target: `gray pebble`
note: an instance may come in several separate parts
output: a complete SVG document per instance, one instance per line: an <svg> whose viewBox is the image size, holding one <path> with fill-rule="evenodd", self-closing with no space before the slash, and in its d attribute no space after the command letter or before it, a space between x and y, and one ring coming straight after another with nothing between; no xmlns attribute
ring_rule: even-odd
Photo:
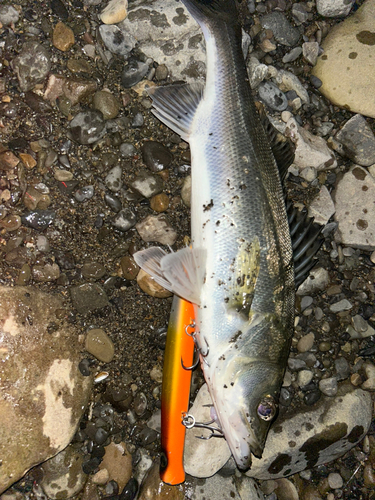
<svg viewBox="0 0 375 500"><path fill-rule="evenodd" d="M142 196L146 198L150 198L155 195L161 193L163 190L164 184L161 178L150 173L144 170L140 172L138 176L135 179L130 185L133 189L139 192Z"/></svg>
<svg viewBox="0 0 375 500"><path fill-rule="evenodd" d="M116 196L111 193L106 193L104 197L105 202L110 208L113 212L117 213L121 210L122 206L121 200Z"/></svg>
<svg viewBox="0 0 375 500"><path fill-rule="evenodd" d="M300 31L290 23L282 12L276 11L271 13L267 14L261 18L261 24L263 28L272 30L275 40L281 44L287 46L294 47L298 42L300 38Z"/></svg>
<svg viewBox="0 0 375 500"><path fill-rule="evenodd" d="M280 112L285 110L288 105L288 101L284 93L272 82L266 81L268 82L261 82L258 88L259 97L272 109Z"/></svg>
<svg viewBox="0 0 375 500"><path fill-rule="evenodd" d="M321 393L319 389L317 388L308 392L304 395L304 401L306 405L311 406L315 404L320 398L321 397Z"/></svg>
<svg viewBox="0 0 375 500"><path fill-rule="evenodd" d="M87 110L79 113L74 117L70 124L71 133L74 140L80 144L91 144L103 137L106 131L103 115L99 110Z"/></svg>
<svg viewBox="0 0 375 500"><path fill-rule="evenodd" d="M303 51L303 55L307 62L314 66L316 64L318 55L319 53L319 44L316 42L304 42L302 46Z"/></svg>
<svg viewBox="0 0 375 500"><path fill-rule="evenodd" d="M319 381L319 388L321 392L327 396L331 397L336 395L337 393L338 387L337 378L335 377L331 377L329 378L323 379Z"/></svg>
<svg viewBox="0 0 375 500"><path fill-rule="evenodd" d="M81 314L85 314L96 309L101 309L108 305L108 298L103 288L99 284L95 283L86 283L70 287L70 293L73 305L77 310Z"/></svg>
<svg viewBox="0 0 375 500"><path fill-rule="evenodd" d="M312 305L313 301L313 298L310 296L303 296L301 300L301 311L302 311L308 307Z"/></svg>
<svg viewBox="0 0 375 500"><path fill-rule="evenodd" d="M333 130L334 126L335 125L331 122L323 122L321 125L316 128L317 135L324 137L328 135Z"/></svg>
<svg viewBox="0 0 375 500"><path fill-rule="evenodd" d="M302 53L302 48L300 47L296 47L291 50L291 51L284 55L283 59L281 60L285 63L291 62L296 60Z"/></svg>
<svg viewBox="0 0 375 500"><path fill-rule="evenodd" d="M136 149L134 145L130 143L122 143L119 148L120 150L121 156L123 156L125 158L132 158L136 152Z"/></svg>
<svg viewBox="0 0 375 500"><path fill-rule="evenodd" d="M137 415L140 416L144 414L147 408L147 399L144 393L142 392L138 392L140 393L137 393L134 399L134 410Z"/></svg>
<svg viewBox="0 0 375 500"><path fill-rule="evenodd" d="M330 473L328 476L328 483L331 489L337 489L342 488L343 484L343 479L339 473Z"/></svg>
<svg viewBox="0 0 375 500"><path fill-rule="evenodd" d="M111 53L127 57L136 44L136 40L131 34L126 32L125 30L121 30L119 26L115 25L108 25L104 24L99 27L99 32L103 41L105 45Z"/></svg>
<svg viewBox="0 0 375 500"><path fill-rule="evenodd" d="M133 211L128 208L127 208L120 210L114 219L113 218L112 224L115 228L122 232L125 232L134 227L137 221L136 215L135 215Z"/></svg>
<svg viewBox="0 0 375 500"><path fill-rule="evenodd" d="M37 230L43 230L47 228L55 219L56 215L55 211L47 210L35 209L35 210L27 212L21 217L22 223L26 226L30 227Z"/></svg>
<svg viewBox="0 0 375 500"><path fill-rule="evenodd" d="M111 362L114 356L115 350L114 345L112 341L109 337L104 330L98 328L96 329L92 329L88 331L85 344L85 347L87 351L101 361L107 363Z"/></svg>
<svg viewBox="0 0 375 500"><path fill-rule="evenodd" d="M149 70L149 64L137 60L133 58L128 60L128 64L125 67L122 73L121 78L121 83L124 88L130 88L138 83L145 77Z"/></svg>
<svg viewBox="0 0 375 500"><path fill-rule="evenodd" d="M60 268L55 262L54 264L34 265L32 269L33 279L39 282L48 282L53 281L58 279L60 275Z"/></svg>
<svg viewBox="0 0 375 500"><path fill-rule="evenodd" d="M304 360L293 358L289 358L288 361L288 366L291 371L298 371L302 369L306 368L306 364Z"/></svg>
<svg viewBox="0 0 375 500"><path fill-rule="evenodd" d="M58 158L59 163L65 168L68 169L72 168L71 167L68 155L66 154L62 154L64 155L59 155Z"/></svg>
<svg viewBox="0 0 375 500"><path fill-rule="evenodd" d="M143 113L137 112L132 121L131 126L134 128L138 128L143 126L144 122L144 118L142 114Z"/></svg>
<svg viewBox="0 0 375 500"><path fill-rule="evenodd" d="M88 262L83 264L81 272L82 272L82 276L87 279L99 279L103 277L106 273L106 271L105 266L97 262Z"/></svg>
<svg viewBox="0 0 375 500"><path fill-rule="evenodd" d="M297 25L303 24L312 18L312 14L307 11L307 6L306 4L302 2L297 2L299 3L294 3L292 7L292 14L295 21Z"/></svg>
<svg viewBox="0 0 375 500"><path fill-rule="evenodd" d="M350 374L350 367L348 361L343 357L338 357L340 358L336 358L334 362L338 380L344 380L348 378Z"/></svg>
<svg viewBox="0 0 375 500"><path fill-rule="evenodd" d="M346 299L342 299L344 300L340 300L340 301L330 305L330 310L335 313L347 310L349 310L353 307L351 303Z"/></svg>
<svg viewBox="0 0 375 500"><path fill-rule="evenodd" d="M18 22L19 18L19 16L18 12L13 6L9 5L1 5L0 8L0 21L3 26L7 26L13 23L14 24Z"/></svg>
<svg viewBox="0 0 375 500"><path fill-rule="evenodd" d="M359 315L355 315L352 319L353 326L355 330L359 333L363 333L367 331L368 327L368 323L366 321L363 317Z"/></svg>
<svg viewBox="0 0 375 500"><path fill-rule="evenodd" d="M86 201L92 198L94 194L94 186L90 185L82 187L75 192L74 196L77 201L81 203Z"/></svg>
<svg viewBox="0 0 375 500"><path fill-rule="evenodd" d="M13 60L11 64L13 69L17 76L21 90L26 91L31 90L36 84L44 81L50 70L51 64L49 52L45 48L44 46L34 41L29 41L24 44L20 53Z"/></svg>
<svg viewBox="0 0 375 500"><path fill-rule="evenodd" d="M151 171L156 172L162 171L170 165L173 159L172 153L162 144L156 141L145 141L142 147L142 154L143 160L146 165Z"/></svg>
<svg viewBox="0 0 375 500"><path fill-rule="evenodd" d="M284 406L288 406L291 404L293 397L292 399L292 394L284 387L282 387L280 393L280 404L282 404Z"/></svg>
<svg viewBox="0 0 375 500"><path fill-rule="evenodd" d="M119 192L122 186L122 169L120 165L117 165L111 169L105 178L105 184L108 189L113 192Z"/></svg>
<svg viewBox="0 0 375 500"><path fill-rule="evenodd" d="M99 91L95 93L93 100L93 106L96 110L100 111L103 115L104 120L114 119L118 115L120 108L120 104L116 97L112 93L105 91Z"/></svg>

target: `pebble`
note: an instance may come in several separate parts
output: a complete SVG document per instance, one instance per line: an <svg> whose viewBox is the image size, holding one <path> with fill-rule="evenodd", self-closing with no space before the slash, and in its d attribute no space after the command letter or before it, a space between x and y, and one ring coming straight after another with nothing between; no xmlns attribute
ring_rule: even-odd
<svg viewBox="0 0 375 500"><path fill-rule="evenodd" d="M91 199L94 195L94 186L90 185L81 188L76 191L74 195L75 199L79 202L82 203Z"/></svg>
<svg viewBox="0 0 375 500"><path fill-rule="evenodd" d="M101 329L92 329L88 331L86 338L85 347L87 351L101 361L107 363L111 362L113 359L115 351L114 345L112 341L106 333Z"/></svg>
<svg viewBox="0 0 375 500"><path fill-rule="evenodd" d="M33 279L38 282L43 282L43 283L57 280L60 276L60 268L55 262L54 264L38 265L33 265L32 271Z"/></svg>
<svg viewBox="0 0 375 500"><path fill-rule="evenodd" d="M134 58L130 58L127 62L127 65L125 66L121 75L121 83L124 88L130 88L134 86L138 83L145 77L149 70L149 64L138 60Z"/></svg>
<svg viewBox="0 0 375 500"><path fill-rule="evenodd" d="M317 170L313 167L307 167L300 171L299 175L308 182L310 183L314 181L316 179L317 175Z"/></svg>
<svg viewBox="0 0 375 500"><path fill-rule="evenodd" d="M302 44L303 57L307 60L306 61L309 63L313 66L316 64L319 53L319 44L316 42L306 42Z"/></svg>
<svg viewBox="0 0 375 500"><path fill-rule="evenodd" d="M18 22L19 18L19 14L18 12L13 6L9 5L1 5L0 8L0 23L4 26L8 26L12 24L16 24Z"/></svg>
<svg viewBox="0 0 375 500"><path fill-rule="evenodd" d="M103 23L110 25L119 23L125 19L127 15L128 0L111 0L108 4L103 10L100 15L100 19L101 19Z"/></svg>
<svg viewBox="0 0 375 500"><path fill-rule="evenodd" d="M132 456L129 452L125 443L121 442L117 444L112 442L107 446L105 448L105 454L99 468L102 470L106 469L109 473L109 477L117 483L119 491L122 491L130 479L132 474Z"/></svg>
<svg viewBox="0 0 375 500"><path fill-rule="evenodd" d="M111 193L106 193L104 197L104 200L106 204L110 207L113 212L118 213L122 208L122 204L120 198L119 198Z"/></svg>
<svg viewBox="0 0 375 500"><path fill-rule="evenodd" d="M77 114L70 123L71 134L73 139L80 144L84 144L86 145L94 143L103 137L106 131L103 115L99 110L87 110Z"/></svg>
<svg viewBox="0 0 375 500"><path fill-rule="evenodd" d="M106 470L108 469L102 469L92 476L91 481L95 484L103 486L106 485L110 478L109 477L109 472Z"/></svg>
<svg viewBox="0 0 375 500"><path fill-rule="evenodd" d="M190 208L191 202L191 187L192 185L191 180L191 176L189 175L184 179L181 191L181 198L183 202L186 207Z"/></svg>
<svg viewBox="0 0 375 500"><path fill-rule="evenodd" d="M133 500L136 498L139 488L139 484L136 478L131 478L127 484L125 486L120 496L120 500Z"/></svg>
<svg viewBox="0 0 375 500"><path fill-rule="evenodd" d="M0 227L4 228L5 229L9 232L15 231L21 227L21 217L17 215L8 215L0 221Z"/></svg>
<svg viewBox="0 0 375 500"><path fill-rule="evenodd" d="M285 478L281 478L276 480L276 489L274 490L277 496L277 500L299 500L299 496L297 490L295 486L289 479Z"/></svg>
<svg viewBox="0 0 375 500"><path fill-rule="evenodd" d="M355 0L317 0L316 4L317 10L320 15L324 17L344 17L348 15L353 5Z"/></svg>
<svg viewBox="0 0 375 500"><path fill-rule="evenodd" d="M120 104L116 97L111 93L107 91L99 91L94 94L93 100L93 107L102 113L104 120L114 119L119 113L120 108Z"/></svg>
<svg viewBox="0 0 375 500"><path fill-rule="evenodd" d="M65 20L67 20L69 16L69 13L67 9L62 0L51 0L50 4L52 12L59 18Z"/></svg>
<svg viewBox="0 0 375 500"><path fill-rule="evenodd" d="M124 256L123 258L122 256L120 263L122 271L123 277L129 280L134 280L136 279L139 272L139 267L131 256Z"/></svg>
<svg viewBox="0 0 375 500"><path fill-rule="evenodd" d="M350 375L350 367L348 361L343 357L337 357L334 362L337 375L336 376L337 380L343 380L347 379Z"/></svg>
<svg viewBox="0 0 375 500"><path fill-rule="evenodd" d="M318 195L314 198L310 204L308 211L308 216L314 218L314 220L317 224L324 225L330 220L332 216L336 211L334 203L330 194L326 186L324 184L320 189Z"/></svg>
<svg viewBox="0 0 375 500"><path fill-rule="evenodd" d="M250 85L253 90L267 77L268 73L268 66L259 62L259 61L256 57L251 55L249 59L248 67L249 79Z"/></svg>
<svg viewBox="0 0 375 500"><path fill-rule="evenodd" d="M136 44L136 39L129 33L122 29L118 26L114 25L108 25L104 24L99 27L99 32L102 39L105 45L110 52L122 56L127 57L134 48Z"/></svg>
<svg viewBox="0 0 375 500"><path fill-rule="evenodd" d="M150 170L154 172L158 172L163 170L169 167L173 159L173 156L167 148L162 144L156 141L145 141L141 149L142 153L143 160L146 165Z"/></svg>
<svg viewBox="0 0 375 500"><path fill-rule="evenodd" d="M147 273L141 269L137 276L137 282L139 286L144 292L153 297L166 298L172 296L171 292L160 285Z"/></svg>
<svg viewBox="0 0 375 500"><path fill-rule="evenodd" d="M129 208L121 209L112 221L112 225L117 229L122 232L126 232L127 231L136 225L137 219L136 214Z"/></svg>
<svg viewBox="0 0 375 500"><path fill-rule="evenodd" d="M335 206L336 210L335 219L338 223L338 229L335 235L336 241L354 248L360 248L372 251L375 249L375 207L373 202L375 195L375 179L369 174L367 170L359 166L354 166L338 181L335 193Z"/></svg>
<svg viewBox="0 0 375 500"><path fill-rule="evenodd" d="M157 212L163 212L167 210L169 205L169 197L164 193L163 193L153 196L150 201L150 205L151 209Z"/></svg>
<svg viewBox="0 0 375 500"><path fill-rule="evenodd" d="M69 181L73 179L73 173L59 168L55 168L54 171L54 178L59 181L62 182L64 182Z"/></svg>
<svg viewBox="0 0 375 500"><path fill-rule="evenodd" d="M132 121L131 126L134 128L139 128L143 126L144 122L144 118L142 114L143 113L137 112Z"/></svg>
<svg viewBox="0 0 375 500"><path fill-rule="evenodd" d="M373 56L373 47L371 39L367 40L366 35L374 32L373 20L375 15L375 0L366 0L356 12L330 31L321 44L324 51L319 57L317 63L313 69L313 75L317 77L322 81L322 85L319 89L322 94L327 97L331 104L342 107L355 113L359 113L366 116L375 117L375 106L373 80L372 76L375 71L375 60ZM349 10L353 2L344 0L331 2Z"/></svg>
<svg viewBox="0 0 375 500"><path fill-rule="evenodd" d="M146 198L150 198L158 194L163 191L164 183L160 176L156 176L150 173L143 169L130 184L133 189L139 192L142 196Z"/></svg>
<svg viewBox="0 0 375 500"><path fill-rule="evenodd" d="M52 40L54 47L64 52L68 51L75 43L75 39L73 31L66 25L62 22L58 22L55 27L53 31L53 35Z"/></svg>
<svg viewBox="0 0 375 500"><path fill-rule="evenodd" d="M267 81L260 83L258 89L259 97L272 109L280 112L285 110L288 105L288 101L284 93L280 91L280 89L272 82Z"/></svg>
<svg viewBox="0 0 375 500"><path fill-rule="evenodd" d="M298 384L301 388L306 386L312 381L314 374L309 370L302 370L298 372L297 381Z"/></svg>
<svg viewBox="0 0 375 500"><path fill-rule="evenodd" d="M136 149L133 144L129 143L122 143L120 146L120 154L125 158L131 158L135 155L136 151Z"/></svg>
<svg viewBox="0 0 375 500"><path fill-rule="evenodd" d="M337 379L336 377L331 377L329 378L323 379L319 381L319 388L322 393L327 396L331 397L336 395L338 390L338 386Z"/></svg>
<svg viewBox="0 0 375 500"><path fill-rule="evenodd" d="M117 165L111 169L105 178L105 184L107 188L113 192L119 192L122 186L122 169L120 165Z"/></svg>
<svg viewBox="0 0 375 500"><path fill-rule="evenodd" d="M341 143L343 147L343 154L355 163L362 166L370 166L375 163L375 136L370 126L362 115L356 114L351 119L346 122L340 131L336 134L335 139Z"/></svg>
<svg viewBox="0 0 375 500"><path fill-rule="evenodd" d="M103 277L106 273L106 271L105 266L97 262L87 262L89 263L84 263L82 267L82 276L87 279L99 279Z"/></svg>
<svg viewBox="0 0 375 500"><path fill-rule="evenodd" d="M42 83L49 73L51 66L50 54L44 46L34 41L29 41L24 43L21 52L12 61L11 65L18 79L21 90L25 92L34 88L37 83Z"/></svg>
<svg viewBox="0 0 375 500"><path fill-rule="evenodd" d="M298 371L306 367L306 365L305 361L300 359L288 357L288 366L291 371Z"/></svg>
<svg viewBox="0 0 375 500"><path fill-rule="evenodd" d="M31 269L29 265L27 264L23 264L21 268L17 278L15 284L19 286L23 286L27 285L30 280L31 276Z"/></svg>
<svg viewBox="0 0 375 500"><path fill-rule="evenodd" d="M331 489L337 489L342 488L343 484L343 480L340 474L338 473L330 473L328 476L328 483Z"/></svg>
<svg viewBox="0 0 375 500"><path fill-rule="evenodd" d="M281 44L287 46L294 47L298 42L300 38L300 33L298 29L291 24L282 12L277 11L264 15L261 19L261 24L264 29L268 29L272 30L275 40Z"/></svg>
<svg viewBox="0 0 375 500"><path fill-rule="evenodd" d="M98 309L102 309L108 305L108 298L103 288L99 284L95 283L84 283L84 284L72 286L70 289L70 294L73 305L77 310L81 314L85 314L91 311Z"/></svg>
<svg viewBox="0 0 375 500"><path fill-rule="evenodd" d="M302 53L302 48L300 47L295 47L286 54L284 55L282 59L283 63L287 63L292 62L298 59L298 58Z"/></svg>
<svg viewBox="0 0 375 500"><path fill-rule="evenodd" d="M29 154L23 153L19 153L19 156L22 162L28 170L30 170L34 168L37 164L37 163L33 156Z"/></svg>
<svg viewBox="0 0 375 500"><path fill-rule="evenodd" d="M294 90L298 96L301 100L303 104L308 104L310 101L309 95L307 91L303 86L297 76L290 72L286 70L281 70L277 72L275 79L278 86L281 91L286 92Z"/></svg>
<svg viewBox="0 0 375 500"><path fill-rule="evenodd" d="M303 296L301 300L301 311L305 310L307 308L312 305L313 301L313 298L310 296Z"/></svg>
<svg viewBox="0 0 375 500"><path fill-rule="evenodd" d="M302 353L307 352L311 349L314 343L315 337L314 333L310 333L300 338L297 344L297 348L298 352Z"/></svg>
<svg viewBox="0 0 375 500"><path fill-rule="evenodd" d="M369 362L368 362L366 363L365 363L363 367L364 367L367 379L362 385L363 389L372 391L375 390L375 366Z"/></svg>
<svg viewBox="0 0 375 500"><path fill-rule="evenodd" d="M52 224L55 219L56 215L55 211L51 210L46 210L36 209L25 213L21 218L22 224L29 227L33 228L33 229L42 231Z"/></svg>
<svg viewBox="0 0 375 500"><path fill-rule="evenodd" d="M144 219L140 222L136 224L136 228L139 234L143 241L148 242L155 242L160 243L166 245L173 245L178 237L177 233L171 225L168 220L164 215L152 216L154 215L149 215Z"/></svg>
<svg viewBox="0 0 375 500"><path fill-rule="evenodd" d="M298 2L300 3L294 3L292 7L292 14L296 25L301 25L301 24L305 23L312 18L312 14L308 12L307 8L307 4L303 2Z"/></svg>

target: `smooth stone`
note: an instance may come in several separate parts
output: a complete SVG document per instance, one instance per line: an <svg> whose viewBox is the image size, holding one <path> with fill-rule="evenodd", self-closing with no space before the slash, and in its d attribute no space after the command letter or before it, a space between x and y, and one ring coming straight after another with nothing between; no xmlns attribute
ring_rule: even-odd
<svg viewBox="0 0 375 500"><path fill-rule="evenodd" d="M275 40L281 44L292 47L296 45L299 40L301 35L299 30L291 24L282 12L276 11L265 15L261 19L261 24L264 29L268 29L272 30Z"/></svg>
<svg viewBox="0 0 375 500"><path fill-rule="evenodd" d="M79 202L82 203L91 199L94 195L94 186L90 185L89 186L85 186L80 189L77 190L74 194L75 199Z"/></svg>
<svg viewBox="0 0 375 500"><path fill-rule="evenodd" d="M125 256L121 258L120 264L121 266L123 277L129 280L135 280L138 274L140 269L139 267L131 256L125 255Z"/></svg>
<svg viewBox="0 0 375 500"><path fill-rule="evenodd" d="M102 470L106 469L109 473L109 477L117 483L121 492L130 479L132 474L132 456L129 452L124 442L116 444L112 442L107 446L105 448L105 454L99 468Z"/></svg>
<svg viewBox="0 0 375 500"><path fill-rule="evenodd" d="M329 148L326 142L322 137L316 136L299 126L293 117L288 120L286 126L285 135L289 137L294 143L296 147L295 152L294 165L301 170L307 167L313 167L317 170L333 169L338 165L334 153Z"/></svg>
<svg viewBox="0 0 375 500"><path fill-rule="evenodd" d="M46 210L37 209L25 212L21 219L23 224L36 230L40 230L41 231L47 229L54 221L56 217L56 213L52 210Z"/></svg>
<svg viewBox="0 0 375 500"><path fill-rule="evenodd" d="M306 42L302 44L303 57L306 59L307 63L308 62L313 66L316 64L319 52L319 44L316 42Z"/></svg>
<svg viewBox="0 0 375 500"><path fill-rule="evenodd" d="M84 283L84 284L72 286L70 289L70 293L73 305L77 310L81 314L85 314L92 311L97 309L101 309L105 307L109 304L107 295L104 290L99 284L95 283Z"/></svg>
<svg viewBox="0 0 375 500"><path fill-rule="evenodd" d="M12 60L11 65L18 79L20 88L24 92L33 89L36 84L44 81L50 71L51 65L50 55L44 46L35 41L29 41L24 43L21 52Z"/></svg>
<svg viewBox="0 0 375 500"><path fill-rule="evenodd" d="M20 161L19 159L13 152L9 151L4 151L0 153L0 170L7 171L11 170L17 166Z"/></svg>
<svg viewBox="0 0 375 500"><path fill-rule="evenodd" d="M149 64L138 60L133 57L133 58L128 59L127 63L124 68L121 75L121 83L124 88L130 88L134 86L138 83L145 77L149 70Z"/></svg>
<svg viewBox="0 0 375 500"><path fill-rule="evenodd" d="M117 229L122 232L126 232L127 231L136 225L137 219L136 214L129 208L125 208L120 210L114 218L112 222L113 227Z"/></svg>
<svg viewBox="0 0 375 500"><path fill-rule="evenodd" d="M335 205L327 188L324 184L320 190L319 194L314 198L309 207L308 212L308 217L313 217L315 222L318 224L323 225L327 224L327 223L335 212Z"/></svg>
<svg viewBox="0 0 375 500"><path fill-rule="evenodd" d="M172 153L162 144L156 141L145 141L141 149L142 151L143 160L146 165L151 171L156 172L162 171L170 165L173 159Z"/></svg>
<svg viewBox="0 0 375 500"><path fill-rule="evenodd" d="M297 295L302 296L309 294L326 289L328 285L329 281L329 275L327 270L321 267L316 267L310 271L308 278L301 284L297 291Z"/></svg>
<svg viewBox="0 0 375 500"><path fill-rule="evenodd" d="M139 234L143 241L148 242L155 242L160 243L166 245L173 245L177 239L178 234L170 224L167 218L163 215L153 216L155 215L149 215L144 219L140 222L136 224L136 228Z"/></svg>
<svg viewBox="0 0 375 500"><path fill-rule="evenodd" d="M189 175L184 179L181 191L181 198L183 202L186 207L190 208L191 204L191 186L192 188L191 176Z"/></svg>
<svg viewBox="0 0 375 500"><path fill-rule="evenodd" d="M199 478L205 478L213 476L219 470L224 466L231 456L231 453L225 439L216 439L202 440L196 438L202 435L202 429L196 428L187 429L184 452L184 466L186 473ZM189 413L193 415L198 422L207 422L212 420L209 405L213 404L205 383L199 391L195 399L193 406L189 409Z"/></svg>
<svg viewBox="0 0 375 500"><path fill-rule="evenodd" d="M88 145L94 143L104 136L106 130L103 115L99 110L88 110L87 111L81 112L76 115L70 123L70 127L73 139L80 144Z"/></svg>
<svg viewBox="0 0 375 500"><path fill-rule="evenodd" d="M137 276L137 282L140 288L146 293L151 296L159 298L166 298L172 296L171 292L160 285L147 273L141 269Z"/></svg>
<svg viewBox="0 0 375 500"><path fill-rule="evenodd" d="M335 359L336 378L340 381L340 380L344 380L348 378L350 375L350 366L347 360L344 357L340 357Z"/></svg>
<svg viewBox="0 0 375 500"><path fill-rule="evenodd" d="M301 83L297 76L290 72L286 70L279 70L275 76L276 83L281 91L286 92L291 91L295 91L298 96L301 100L303 104L308 104L310 101L309 95L307 91Z"/></svg>
<svg viewBox="0 0 375 500"><path fill-rule="evenodd" d="M260 83L258 89L259 97L272 109L280 112L285 110L288 105L288 101L284 93L280 91L280 89L272 82L267 81Z"/></svg>
<svg viewBox="0 0 375 500"><path fill-rule="evenodd" d="M354 248L359 248L372 251L375 249L375 207L374 203L375 195L375 179L369 174L367 170L359 166L354 166L338 182L335 192L335 209L336 207L335 219L338 223L338 227L335 233L335 241Z"/></svg>
<svg viewBox="0 0 375 500"><path fill-rule="evenodd" d="M115 351L114 345L112 341L106 333L101 329L92 329L87 332L85 346L86 350L100 361L107 363L111 362L113 359Z"/></svg>
<svg viewBox="0 0 375 500"><path fill-rule="evenodd" d="M54 47L64 52L68 51L75 43L75 39L74 34L71 28L70 28L62 22L58 22L55 27L53 31L53 35L52 40Z"/></svg>
<svg viewBox="0 0 375 500"><path fill-rule="evenodd" d="M313 167L306 167L299 173L300 177L301 177L310 183L314 181L315 180L317 176L317 172L315 168Z"/></svg>
<svg viewBox="0 0 375 500"><path fill-rule="evenodd" d="M343 479L339 473L330 473L328 476L328 483L331 489L337 489L342 488L343 484L344 484Z"/></svg>
<svg viewBox="0 0 375 500"><path fill-rule="evenodd" d="M59 18L65 20L67 20L69 16L69 12L64 4L62 0L51 0L50 4L53 14L57 16Z"/></svg>
<svg viewBox="0 0 375 500"><path fill-rule="evenodd" d="M142 170L130 184L133 189L139 192L142 196L146 198L150 198L158 194L163 191L164 184L162 179L158 176L151 174L145 170Z"/></svg>
<svg viewBox="0 0 375 500"><path fill-rule="evenodd" d="M0 469L0 494L12 484L17 481L31 468L59 453L71 442L89 399L91 392L91 377L83 377L77 366L81 357L76 328L67 322L56 319L58 311L64 311L63 299L58 296L46 294L32 287L16 287L0 287L0 321L2 325L2 340L0 352L0 379L8 382L2 389L3 393L0 402L1 427L0 454L3 463ZM58 426L55 422L58 414ZM50 325L55 326L51 332Z"/></svg>
<svg viewBox="0 0 375 500"><path fill-rule="evenodd" d="M57 280L60 276L60 270L59 266L55 263L51 264L39 265L34 265L32 268L32 276L35 281L44 283L53 281Z"/></svg>
<svg viewBox="0 0 375 500"><path fill-rule="evenodd" d="M302 48L300 47L296 47L291 50L291 51L284 55L282 61L285 63L292 62L298 59L298 58L302 53Z"/></svg>
<svg viewBox="0 0 375 500"><path fill-rule="evenodd" d="M111 193L106 193L104 197L105 203L110 207L113 212L118 213L122 208L122 204L120 198L119 198Z"/></svg>
<svg viewBox="0 0 375 500"><path fill-rule="evenodd" d="M107 188L113 192L119 192L122 186L122 169L120 165L117 165L110 170L105 178L105 183Z"/></svg>
<svg viewBox="0 0 375 500"><path fill-rule="evenodd" d="M96 81L88 80L81 78L70 78L60 75L50 74L48 80L46 90L43 97L53 105L57 104L60 110L65 116L69 116L71 111L71 107L83 101L93 94L96 90L97 86ZM86 116L86 113L99 113L96 111L89 110L84 114L78 113L81 118L87 116L90 121L90 114ZM91 115L93 120L96 115ZM93 132L97 133L96 128Z"/></svg>
<svg viewBox="0 0 375 500"><path fill-rule="evenodd" d="M82 470L83 456L79 446L70 444L62 451L47 461L40 467L43 472L43 478L40 483L41 487L48 498L55 500L61 500L70 498L76 495L83 489L87 476Z"/></svg>
<svg viewBox="0 0 375 500"><path fill-rule="evenodd" d="M339 132L336 134L335 139L342 145L343 155L347 157L355 163L362 166L370 166L375 163L375 137L372 129L363 116L357 114L346 122Z"/></svg>
<svg viewBox="0 0 375 500"><path fill-rule="evenodd" d="M319 381L319 390L325 395L331 397L336 395L338 390L338 386L337 379L336 377L331 377L329 378L323 379Z"/></svg>
<svg viewBox="0 0 375 500"><path fill-rule="evenodd" d="M356 0L317 0L316 5L318 13L319 14L324 17L344 17L348 15L355 1Z"/></svg>
<svg viewBox="0 0 375 500"><path fill-rule="evenodd" d="M114 119L119 113L120 108L120 104L116 97L112 93L105 91L99 91L94 94L93 100L93 106L96 110L100 111L103 115L104 120Z"/></svg>
<svg viewBox="0 0 375 500"><path fill-rule="evenodd" d="M87 279L99 279L103 277L106 273L106 269L104 265L99 263L100 262L87 262L83 264L81 272L82 272L82 276Z"/></svg>
<svg viewBox="0 0 375 500"><path fill-rule="evenodd" d="M299 353L307 352L311 349L314 343L315 337L314 333L310 332L311 333L307 334L300 338L297 344L297 349Z"/></svg>
<svg viewBox="0 0 375 500"><path fill-rule="evenodd" d="M316 65L313 70L313 75L317 77L322 81L321 92L332 104L343 107L355 113L359 113L366 116L375 117L375 88L373 84L373 74L375 74L375 59L373 55L373 46L375 38L373 20L375 16L375 0L366 0L362 6L352 15L339 24L333 27L322 42L323 54L319 57Z"/></svg>
<svg viewBox="0 0 375 500"><path fill-rule="evenodd" d="M150 203L150 205L151 209L159 213L163 212L167 210L169 205L169 198L167 194L165 193L161 193L151 198Z"/></svg>
<svg viewBox="0 0 375 500"><path fill-rule="evenodd" d="M312 380L314 375L312 371L308 370L302 370L298 372L297 381L298 384L300 388L307 386Z"/></svg>
<svg viewBox="0 0 375 500"><path fill-rule="evenodd" d="M268 76L268 66L259 62L259 61L256 57L251 55L249 59L248 66L247 66L249 77L249 82L252 89L257 88L262 81Z"/></svg>
<svg viewBox="0 0 375 500"><path fill-rule="evenodd" d="M131 158L135 155L136 151L136 149L134 145L130 143L122 143L120 146L120 154L125 158Z"/></svg>
<svg viewBox="0 0 375 500"><path fill-rule="evenodd" d="M17 23L19 19L19 14L18 12L13 6L9 5L1 5L0 8L0 23L4 26L9 26L9 25Z"/></svg>
<svg viewBox="0 0 375 500"><path fill-rule="evenodd" d="M73 179L73 173L59 168L55 168L54 171L54 178L59 181L62 182L64 182L69 181Z"/></svg>
<svg viewBox="0 0 375 500"><path fill-rule="evenodd" d="M136 38L118 26L114 25L104 25L99 26L99 32L102 39L105 45L110 52L118 55L127 57L136 44Z"/></svg>
<svg viewBox="0 0 375 500"><path fill-rule="evenodd" d="M103 23L110 25L119 23L125 19L127 15L128 0L110 0L110 1L100 14L100 18Z"/></svg>
<svg viewBox="0 0 375 500"><path fill-rule="evenodd" d="M329 306L330 310L335 313L340 312L347 310L350 310L353 306L347 299L343 299Z"/></svg>

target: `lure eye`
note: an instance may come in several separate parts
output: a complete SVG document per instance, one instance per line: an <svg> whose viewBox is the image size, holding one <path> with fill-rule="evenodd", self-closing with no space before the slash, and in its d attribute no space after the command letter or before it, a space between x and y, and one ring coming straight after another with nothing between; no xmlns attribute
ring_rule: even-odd
<svg viewBox="0 0 375 500"><path fill-rule="evenodd" d="M257 411L258 415L261 419L265 421L269 421L273 419L275 417L277 408L275 403L272 397L268 396L261 400L261 401L258 406Z"/></svg>

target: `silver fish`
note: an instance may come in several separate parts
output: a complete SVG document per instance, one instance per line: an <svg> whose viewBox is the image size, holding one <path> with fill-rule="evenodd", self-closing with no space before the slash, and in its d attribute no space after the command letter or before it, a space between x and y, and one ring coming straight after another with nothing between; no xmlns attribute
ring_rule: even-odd
<svg viewBox="0 0 375 500"><path fill-rule="evenodd" d="M161 284L178 295L196 304L196 336L203 371L223 432L239 468L246 469L251 466L251 453L261 458L269 428L277 413L278 399L288 356L293 329L295 288L291 240L279 171L272 153L269 139L263 128L252 97L241 47L241 32L235 0L182 0L203 31L206 43L207 69L205 85L180 85L156 88L151 94L155 115L190 144L192 163L192 185L191 218L192 247L168 254L159 248L149 248L135 255L135 260Z"/></svg>

